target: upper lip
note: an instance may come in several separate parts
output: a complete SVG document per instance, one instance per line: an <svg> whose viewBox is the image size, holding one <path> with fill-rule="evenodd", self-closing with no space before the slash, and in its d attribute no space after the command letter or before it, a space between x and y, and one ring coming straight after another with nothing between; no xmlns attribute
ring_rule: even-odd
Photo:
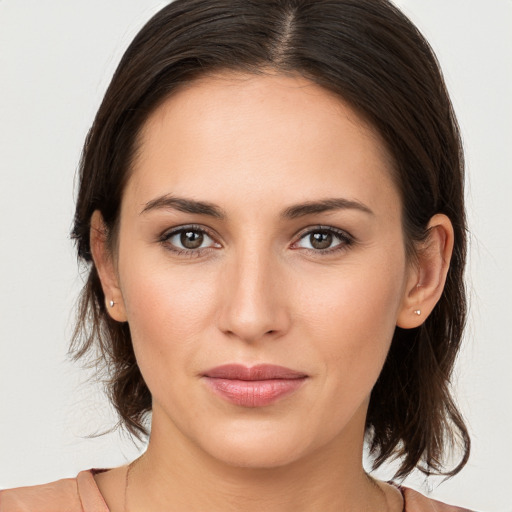
<svg viewBox="0 0 512 512"><path fill-rule="evenodd" d="M295 379L307 377L307 374L282 366L267 364L260 364L255 366L249 367L239 364L227 364L207 370L203 375L212 378L220 378L234 380L252 381L278 379Z"/></svg>

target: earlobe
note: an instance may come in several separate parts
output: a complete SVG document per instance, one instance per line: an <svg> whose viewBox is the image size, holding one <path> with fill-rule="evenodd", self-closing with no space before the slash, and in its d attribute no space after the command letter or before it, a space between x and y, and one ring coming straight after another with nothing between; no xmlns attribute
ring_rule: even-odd
<svg viewBox="0 0 512 512"><path fill-rule="evenodd" d="M115 266L112 254L108 247L107 240L107 229L100 212L96 210L91 217L90 238L90 246L94 264L98 273L105 298L105 303L108 314L115 320L121 322L127 321L126 314L118 277Z"/></svg>
<svg viewBox="0 0 512 512"><path fill-rule="evenodd" d="M432 311L442 295L453 251L454 235L453 227L449 218L443 214L436 214L431 219L428 226L428 238L417 248L417 261L411 267L402 302L397 319L397 326L404 328L414 328L422 324Z"/></svg>

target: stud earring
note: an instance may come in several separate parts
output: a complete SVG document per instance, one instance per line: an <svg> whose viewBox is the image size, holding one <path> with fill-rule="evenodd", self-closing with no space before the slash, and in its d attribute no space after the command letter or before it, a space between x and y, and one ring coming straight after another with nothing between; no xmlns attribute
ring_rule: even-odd
<svg viewBox="0 0 512 512"><path fill-rule="evenodd" d="M421 314L421 310L414 310L414 314L418 315L419 317Z"/></svg>
<svg viewBox="0 0 512 512"><path fill-rule="evenodd" d="M113 300L110 300L109 304L111 308L114 307L115 303Z"/></svg>

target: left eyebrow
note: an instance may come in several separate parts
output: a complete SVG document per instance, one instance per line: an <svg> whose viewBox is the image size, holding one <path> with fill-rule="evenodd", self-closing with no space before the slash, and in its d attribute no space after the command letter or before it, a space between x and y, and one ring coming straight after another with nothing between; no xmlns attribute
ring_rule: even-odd
<svg viewBox="0 0 512 512"><path fill-rule="evenodd" d="M374 212L368 207L359 201L342 198L329 198L318 201L307 202L291 206L287 208L282 212L281 217L287 219L294 219L313 214L323 213L335 210L355 209L373 216Z"/></svg>

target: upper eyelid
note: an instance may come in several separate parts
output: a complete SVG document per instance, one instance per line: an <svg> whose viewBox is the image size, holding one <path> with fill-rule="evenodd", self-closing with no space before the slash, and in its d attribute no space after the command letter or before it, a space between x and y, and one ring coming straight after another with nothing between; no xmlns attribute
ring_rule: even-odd
<svg viewBox="0 0 512 512"><path fill-rule="evenodd" d="M216 237L211 235L210 231L204 227L195 225L184 225L172 228L165 231L158 237L158 241L162 246L166 246L166 250L170 251L175 254L178 255L190 257L195 256L201 256L206 252L216 248L220 245ZM188 231L202 232L208 236L212 242L208 247L199 247L194 249L186 248L181 248L173 243L171 243L171 239L175 236L188 230Z"/></svg>
<svg viewBox="0 0 512 512"><path fill-rule="evenodd" d="M354 240L354 237L347 231L343 229L337 228L333 226L317 225L315 226L311 226L303 229L298 232L295 236L296 238L301 239L305 236L315 232L322 231L327 231L335 234L343 238Z"/></svg>
<svg viewBox="0 0 512 512"><path fill-rule="evenodd" d="M161 239L166 239L176 234L187 230L203 232L209 236L210 238L214 239L216 238L208 228L201 226L192 224L188 225L179 226L165 230L160 236Z"/></svg>
<svg viewBox="0 0 512 512"><path fill-rule="evenodd" d="M294 237L300 237L315 231L331 231L348 237L353 238L351 234L347 231L343 229L332 226L324 225L313 225L303 228L295 233ZM187 230L187 229L200 231L204 232L210 236L215 237L215 236L209 228L205 226L194 224L189 224L187 225L177 226L173 228L170 228L162 232L161 237L167 236Z"/></svg>
<svg viewBox="0 0 512 512"><path fill-rule="evenodd" d="M354 237L347 231L333 226L321 225L312 225L302 229L293 235L293 239L292 246L304 238L312 233L320 231L327 231L332 233L340 238L351 242L355 241ZM205 226L194 224L190 224L175 227L167 230L162 233L159 238L162 241L167 241L173 236L186 230L190 230L202 232L212 239L213 242L219 244L219 237L212 233L212 231ZM194 251L192 248L190 251Z"/></svg>

